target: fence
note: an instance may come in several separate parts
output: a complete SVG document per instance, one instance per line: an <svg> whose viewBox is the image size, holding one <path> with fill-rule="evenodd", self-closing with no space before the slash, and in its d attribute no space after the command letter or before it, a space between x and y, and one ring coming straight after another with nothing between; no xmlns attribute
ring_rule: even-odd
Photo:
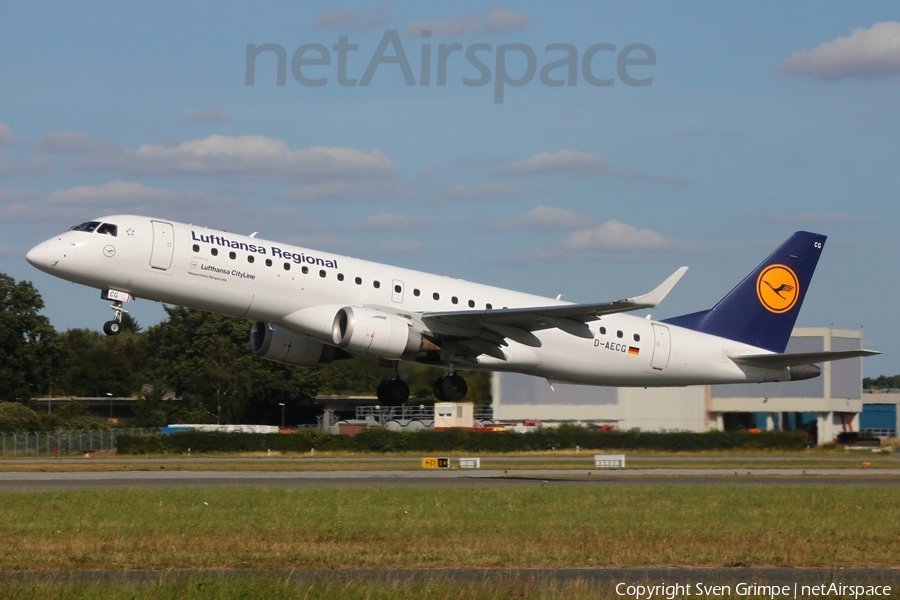
<svg viewBox="0 0 900 600"><path fill-rule="evenodd" d="M92 452L112 452L116 447L116 437L123 434L134 435L148 435L159 432L157 428L122 428L109 430L75 430L51 432L2 432L2 457L56 456Z"/></svg>
<svg viewBox="0 0 900 600"><path fill-rule="evenodd" d="M400 406L356 406L356 419L364 420L368 417L374 418L380 425L392 420L410 420L415 419L434 420L434 405L402 405ZM493 411L491 405L475 406L474 419L478 421L493 421Z"/></svg>
<svg viewBox="0 0 900 600"><path fill-rule="evenodd" d="M860 428L858 433L862 436L868 436L880 438L897 438L897 433L895 429L883 428Z"/></svg>

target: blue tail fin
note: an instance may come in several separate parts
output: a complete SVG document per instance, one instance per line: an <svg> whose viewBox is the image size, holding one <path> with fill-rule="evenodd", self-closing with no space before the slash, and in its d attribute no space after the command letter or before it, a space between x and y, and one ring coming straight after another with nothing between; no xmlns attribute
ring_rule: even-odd
<svg viewBox="0 0 900 600"><path fill-rule="evenodd" d="M794 234L777 249L749 275L711 309L668 319L667 323L745 343L781 354L785 350L826 239L824 235L801 231Z"/></svg>

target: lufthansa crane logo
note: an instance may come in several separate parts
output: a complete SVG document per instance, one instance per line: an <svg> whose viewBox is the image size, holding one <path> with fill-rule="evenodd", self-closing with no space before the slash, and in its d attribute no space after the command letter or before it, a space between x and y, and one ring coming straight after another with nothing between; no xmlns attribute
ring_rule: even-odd
<svg viewBox="0 0 900 600"><path fill-rule="evenodd" d="M758 297L762 305L769 311L776 314L781 314L787 312L793 308L799 296L800 291L798 278L792 269L782 264L772 264L763 269L757 279L756 289Z"/></svg>

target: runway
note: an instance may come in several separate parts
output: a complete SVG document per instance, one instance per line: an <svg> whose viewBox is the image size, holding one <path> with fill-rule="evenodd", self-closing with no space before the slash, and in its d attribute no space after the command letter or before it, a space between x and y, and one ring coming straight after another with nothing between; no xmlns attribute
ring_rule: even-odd
<svg viewBox="0 0 900 600"><path fill-rule="evenodd" d="M682 469L660 468L655 469L583 470L495 470L399 471L164 471L18 472L0 472L0 491L183 487L237 486L248 487L392 486L401 485L449 486L494 485L670 485L724 484L759 485L837 485L900 486L900 469L790 469Z"/></svg>

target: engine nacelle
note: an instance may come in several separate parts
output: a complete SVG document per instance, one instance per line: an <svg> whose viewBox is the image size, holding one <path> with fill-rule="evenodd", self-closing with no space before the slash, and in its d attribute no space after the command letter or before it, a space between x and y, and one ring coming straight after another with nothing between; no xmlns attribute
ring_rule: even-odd
<svg viewBox="0 0 900 600"><path fill-rule="evenodd" d="M396 359L402 356L419 352L423 347L423 339L421 333L412 328L409 321L401 317L370 309L358 307L343 307L336 313L333 323L333 341L338 347L354 353L376 356L389 359Z"/></svg>
<svg viewBox="0 0 900 600"><path fill-rule="evenodd" d="M250 336L250 342L251 350L255 355L272 361L310 368L323 364L329 363L336 358L335 353L345 354L337 348L292 332L284 328L260 321L253 323Z"/></svg>

